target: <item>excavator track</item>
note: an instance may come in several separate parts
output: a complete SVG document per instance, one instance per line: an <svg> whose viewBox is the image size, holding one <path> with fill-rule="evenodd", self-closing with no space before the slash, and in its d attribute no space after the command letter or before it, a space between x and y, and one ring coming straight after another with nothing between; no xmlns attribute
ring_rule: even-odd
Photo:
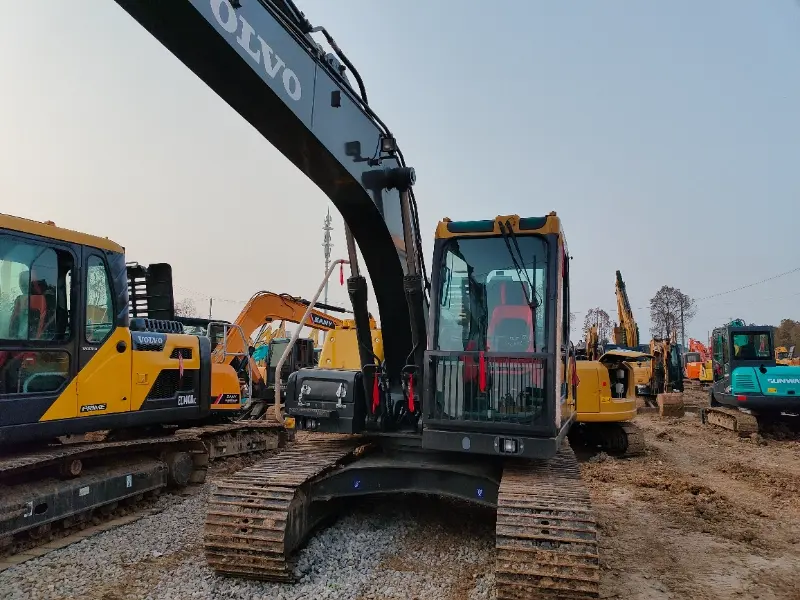
<svg viewBox="0 0 800 600"><path fill-rule="evenodd" d="M741 437L747 437L759 431L758 421L755 416L743 412L735 409L723 407L704 407L701 412L701 422L720 427L737 433Z"/></svg>
<svg viewBox="0 0 800 600"><path fill-rule="evenodd" d="M153 437L113 441L78 442L12 451L0 456L0 557L67 535L77 525L113 515L121 505L136 506L143 497L159 493L166 488L178 488L204 482L209 463L215 459L274 450L286 445L288 433L275 423L233 423L186 428Z"/></svg>
<svg viewBox="0 0 800 600"><path fill-rule="evenodd" d="M578 447L583 447L595 451L601 450L618 457L626 457L644 454L645 450L645 444L644 435L641 429L632 422L617 422L615 423L586 423L574 428L570 435L570 441Z"/></svg>
<svg viewBox="0 0 800 600"><path fill-rule="evenodd" d="M646 449L645 442L644 433L638 426L629 422L621 425L627 440L627 444L623 456L635 456L644 454Z"/></svg>
<svg viewBox="0 0 800 600"><path fill-rule="evenodd" d="M360 448L368 444L361 437L326 435L322 438L308 436L279 454L241 471L219 484L210 501L205 524L205 554L209 566L218 573L268 581L288 582L293 580L292 552L301 544L308 534L326 515L323 511L313 512L303 486L311 480L353 459Z"/></svg>
<svg viewBox="0 0 800 600"><path fill-rule="evenodd" d="M504 470L498 496L496 531L496 557L495 576L497 600L520 600L529 598L579 600L599 597L599 562L597 528L588 491L581 480L577 459L568 444L564 445L555 458L545 461L530 461L519 464L509 463Z"/></svg>

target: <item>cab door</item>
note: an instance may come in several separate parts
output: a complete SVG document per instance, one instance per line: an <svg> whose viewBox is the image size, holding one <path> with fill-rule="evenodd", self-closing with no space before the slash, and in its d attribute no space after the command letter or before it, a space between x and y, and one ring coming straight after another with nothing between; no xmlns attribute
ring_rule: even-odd
<svg viewBox="0 0 800 600"><path fill-rule="evenodd" d="M126 306L117 306L125 295L114 289L114 280L109 269L109 258L124 266L124 259L112 253L84 247L82 278L82 327L80 333L78 388L78 417L84 417L127 412L131 411L132 359L130 329L118 323L117 315L127 311ZM122 284L125 278L115 278Z"/></svg>
<svg viewBox="0 0 800 600"><path fill-rule="evenodd" d="M0 437L17 426L76 417L77 411L74 378L77 371L74 314L71 308L77 300L77 284L73 276L81 255L79 246L0 227Z"/></svg>
<svg viewBox="0 0 800 600"><path fill-rule="evenodd" d="M719 400L722 397L730 394L730 359L729 336L727 330L715 330L713 333L712 350L712 370L713 382L712 387L714 396Z"/></svg>

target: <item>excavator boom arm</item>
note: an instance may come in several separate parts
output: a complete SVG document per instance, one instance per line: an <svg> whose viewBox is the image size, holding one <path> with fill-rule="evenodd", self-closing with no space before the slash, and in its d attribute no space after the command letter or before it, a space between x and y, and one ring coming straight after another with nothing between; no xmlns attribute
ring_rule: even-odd
<svg viewBox="0 0 800 600"><path fill-rule="evenodd" d="M307 301L287 295L261 291L254 295L248 302L235 320L235 324L241 327L246 336L251 337L256 330L266 322L281 320L299 324L308 306ZM343 321L331 315L312 308L312 311L304 325L312 328L326 331L342 326Z"/></svg>
<svg viewBox="0 0 800 600"><path fill-rule="evenodd" d="M639 331L633 315L625 284L621 276L621 272L617 269L616 274L616 292L619 324L620 336L615 331L615 343L632 348L638 348L639 342Z"/></svg>
<svg viewBox="0 0 800 600"><path fill-rule="evenodd" d="M402 280L413 264L417 273L425 273L413 192L410 210L402 211L397 172L406 165L391 133L367 103L366 92L358 75L325 30L313 27L289 0L114 0L199 77L322 190L337 207L363 255L381 315L387 366L399 373L412 346L411 323ZM315 32L323 33L338 55L327 54L310 35ZM359 81L359 94L352 88L344 73L346 65ZM412 221L404 231L404 219ZM406 261L408 249L413 259Z"/></svg>
<svg viewBox="0 0 800 600"><path fill-rule="evenodd" d="M223 345L218 345L214 351L213 358L229 363L237 353L244 353L248 350L243 346L246 340L252 341L253 335L261 325L274 321L291 322L299 325L308 306L308 301L285 294L263 291L254 294L239 314L234 323L237 328L229 328L224 347L227 354L223 357ZM316 330L328 331L343 326L344 321L313 308L304 325ZM257 383L262 379L254 360L249 358L252 376ZM237 334L240 330L242 335Z"/></svg>

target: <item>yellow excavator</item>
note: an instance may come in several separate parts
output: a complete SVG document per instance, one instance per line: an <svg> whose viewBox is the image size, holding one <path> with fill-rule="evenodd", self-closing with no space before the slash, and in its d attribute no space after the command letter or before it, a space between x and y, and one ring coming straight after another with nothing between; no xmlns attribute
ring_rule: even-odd
<svg viewBox="0 0 800 600"><path fill-rule="evenodd" d="M211 392L212 373L231 373L219 382L232 384L221 393L240 393L232 365L212 365L210 339L186 331L195 327L175 321L171 266L165 263L145 265L126 261L125 248L111 240L56 226L52 221L41 222L0 214L0 490L0 544L35 541L89 520L96 509L109 516L121 502L135 504L146 492L203 481L210 460L280 447L288 435L275 423L207 423L214 416ZM81 438L92 432L92 441Z"/></svg>
<svg viewBox="0 0 800 600"><path fill-rule="evenodd" d="M653 338L650 343L650 347L652 358L648 385L643 387L640 395L644 396L647 403L653 405L657 403L663 406L663 415L682 416L684 403L683 396L684 389L683 362L674 330L669 336L662 338Z"/></svg>
<svg viewBox="0 0 800 600"><path fill-rule="evenodd" d="M576 424L569 433L571 444L604 451L610 454L631 456L643 453L645 448L643 433L632 421L637 413L637 400L634 365L648 355L637 351L624 349L610 349L597 360L575 360L575 366L578 380L576 398Z"/></svg>
<svg viewBox="0 0 800 600"><path fill-rule="evenodd" d="M643 433L631 422L637 412L637 390L648 377L650 355L638 351L638 327L634 321L621 273L617 270L617 299L620 325L614 327L614 346L600 356L597 326L591 326L587 334L586 359L575 362L578 381L576 400L576 426L570 431L570 439L573 443L619 455L634 455L643 453L645 448Z"/></svg>
<svg viewBox="0 0 800 600"><path fill-rule="evenodd" d="M800 365L800 358L794 357L795 346L791 346L788 350L785 346L780 346L775 348L775 360L777 365L792 366Z"/></svg>
<svg viewBox="0 0 800 600"><path fill-rule="evenodd" d="M638 325L635 320L627 293L625 283L622 278L621 273L618 269L616 275L615 287L619 324L613 328L614 342L617 347L640 352L641 356L630 363L633 370L635 390L638 396L650 380L651 366L651 357L645 352L641 352L639 331Z"/></svg>

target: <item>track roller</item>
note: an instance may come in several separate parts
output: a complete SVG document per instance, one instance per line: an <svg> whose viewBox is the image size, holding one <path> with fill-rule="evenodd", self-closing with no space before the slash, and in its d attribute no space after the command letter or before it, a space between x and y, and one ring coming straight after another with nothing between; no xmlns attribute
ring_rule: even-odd
<svg viewBox="0 0 800 600"><path fill-rule="evenodd" d="M58 469L59 477L63 479L69 479L77 477L81 474L83 466L81 459L75 458L67 459L60 463Z"/></svg>
<svg viewBox="0 0 800 600"><path fill-rule="evenodd" d="M191 455L187 452L171 452L166 455L165 460L167 467L167 477L168 485L174 487L182 487L187 485L191 479L193 468L193 461Z"/></svg>

